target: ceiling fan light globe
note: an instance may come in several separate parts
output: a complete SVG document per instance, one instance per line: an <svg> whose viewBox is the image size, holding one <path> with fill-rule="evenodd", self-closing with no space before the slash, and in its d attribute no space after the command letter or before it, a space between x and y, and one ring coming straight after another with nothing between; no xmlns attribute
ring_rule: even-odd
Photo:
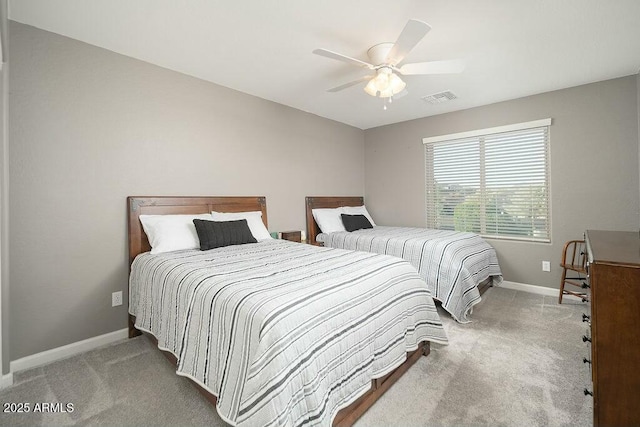
<svg viewBox="0 0 640 427"><path fill-rule="evenodd" d="M367 84L364 89L365 92L370 95L375 97L376 96L377 96L378 89L376 87L375 83L375 79L371 79Z"/></svg>
<svg viewBox="0 0 640 427"><path fill-rule="evenodd" d="M375 82L375 86L378 91L382 91L386 90L389 86L389 75L385 73L378 73L376 77L373 79Z"/></svg>
<svg viewBox="0 0 640 427"><path fill-rule="evenodd" d="M391 74L389 80L389 87L392 92L394 95L402 91L406 87L406 83L397 75L395 74Z"/></svg>

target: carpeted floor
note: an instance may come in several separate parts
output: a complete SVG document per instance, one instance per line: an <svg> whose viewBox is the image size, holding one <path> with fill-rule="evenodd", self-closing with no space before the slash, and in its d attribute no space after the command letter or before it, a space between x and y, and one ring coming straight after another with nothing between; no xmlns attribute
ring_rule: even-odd
<svg viewBox="0 0 640 427"><path fill-rule="evenodd" d="M446 314L442 314L450 341L448 346L432 345L431 355L418 361L357 423L357 427L380 426L592 426L592 399L583 395L582 389L589 384L589 367L581 362L588 350L580 339L586 327L579 317L587 308L583 303L568 301L559 307L555 297L542 296L500 288L491 288L475 308L472 324L458 324ZM224 426L213 407L184 378L176 376L169 362L145 337L120 342L61 361L15 374L13 387L0 392L0 403L30 403L30 414L0 413L0 426L72 425L136 426ZM36 404L45 402L73 403L73 412L55 413L32 412Z"/></svg>
<svg viewBox="0 0 640 427"><path fill-rule="evenodd" d="M450 344L446 346L432 345L431 355L421 359L358 422L357 427L373 426L592 426L592 398L583 396L583 388L590 383L590 367L582 362L582 358L588 355L588 349L581 339L587 326L581 320L581 315L588 307L582 303L565 300L562 305L557 305L557 297L543 296L500 288L491 288L473 312L474 323L461 325L444 315Z"/></svg>

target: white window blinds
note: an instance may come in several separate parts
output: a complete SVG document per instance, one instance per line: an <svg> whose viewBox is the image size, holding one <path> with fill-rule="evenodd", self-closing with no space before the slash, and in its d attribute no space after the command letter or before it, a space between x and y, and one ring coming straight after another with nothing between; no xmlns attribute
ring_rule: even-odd
<svg viewBox="0 0 640 427"><path fill-rule="evenodd" d="M425 138L427 227L432 228L474 232L487 237L550 242L549 171L549 129L550 119L530 123L461 134L451 135L452 139L441 137Z"/></svg>

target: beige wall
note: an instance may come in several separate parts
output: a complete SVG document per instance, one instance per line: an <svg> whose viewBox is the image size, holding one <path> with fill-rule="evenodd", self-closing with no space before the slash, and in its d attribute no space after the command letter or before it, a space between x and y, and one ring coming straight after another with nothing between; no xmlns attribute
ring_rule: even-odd
<svg viewBox="0 0 640 427"><path fill-rule="evenodd" d="M111 292L127 289L126 215L125 198L130 195L266 195L270 230L305 229L304 196L311 194L362 194L364 190L364 131L260 99L11 21L10 26L11 73L10 84L10 244L11 360L126 327L126 297L122 307L111 308Z"/></svg>
<svg viewBox="0 0 640 427"><path fill-rule="evenodd" d="M365 134L365 197L372 214L381 225L425 226L424 153L422 138L552 117L553 121L550 133L552 232L552 244L542 244L489 240L497 251L505 280L557 288L560 276L559 260L564 241L582 237L584 229L638 230L639 222L639 177L638 98L637 75L626 77L490 105L367 130ZM551 260L552 273L541 272L541 260Z"/></svg>

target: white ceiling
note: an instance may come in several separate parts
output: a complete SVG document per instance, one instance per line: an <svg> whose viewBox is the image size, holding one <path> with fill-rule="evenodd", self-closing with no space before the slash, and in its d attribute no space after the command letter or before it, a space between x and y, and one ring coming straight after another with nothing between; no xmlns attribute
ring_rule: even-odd
<svg viewBox="0 0 640 427"><path fill-rule="evenodd" d="M637 73L640 68L640 0L459 0L237 0L9 0L9 19L27 24L282 104L364 129ZM408 56L405 63L462 58L466 63L465 71L458 75L406 76L408 95L398 99L384 112L382 100L365 94L362 84L337 93L327 93L328 89L363 76L362 69L310 53L316 48L324 48L367 61L366 50L374 44L395 41L408 20L413 18L429 23L433 28ZM444 90L452 90L459 98L441 105L430 105L419 98Z"/></svg>

